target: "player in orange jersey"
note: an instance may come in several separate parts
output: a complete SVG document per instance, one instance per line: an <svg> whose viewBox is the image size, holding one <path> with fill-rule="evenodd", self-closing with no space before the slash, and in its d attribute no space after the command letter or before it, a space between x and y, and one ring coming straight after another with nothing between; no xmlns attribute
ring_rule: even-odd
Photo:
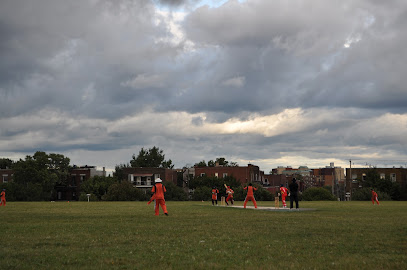
<svg viewBox="0 0 407 270"><path fill-rule="evenodd" d="M218 205L217 202L217 195L219 192L219 190L214 186L212 189L212 204L213 206L216 202L216 205Z"/></svg>
<svg viewBox="0 0 407 270"><path fill-rule="evenodd" d="M372 188L371 190L372 194L372 198L371 199L374 206L375 202L379 205L378 196L378 195Z"/></svg>
<svg viewBox="0 0 407 270"><path fill-rule="evenodd" d="M164 197L164 193L166 192L165 186L162 185L162 181L160 178L156 178L158 179L155 179L155 184L152 189L151 192L155 195L151 196L154 197L155 201L155 215L158 216L159 214L159 207L160 205L163 210L164 214L168 216L168 212L166 206Z"/></svg>
<svg viewBox="0 0 407 270"><path fill-rule="evenodd" d="M283 205L283 208L286 208L287 207L286 202L286 198L288 194L288 189L286 187L285 188L283 184L281 184L280 191L281 196Z"/></svg>
<svg viewBox="0 0 407 270"><path fill-rule="evenodd" d="M226 186L225 184L226 190L226 194L228 195L225 201L227 205L229 205L228 201L231 201L232 206L234 203L233 197L234 191L229 187L231 186Z"/></svg>
<svg viewBox="0 0 407 270"><path fill-rule="evenodd" d="M1 200L0 205L4 206L6 205L6 201L5 194L6 189L3 189L1 193L0 192Z"/></svg>
<svg viewBox="0 0 407 270"><path fill-rule="evenodd" d="M257 207L257 205L256 200L255 200L253 191L257 190L258 189L254 187L253 188L252 183L251 184L250 182L248 186L243 189L246 190L247 190L247 195L244 202L244 208L246 208L247 203L250 199L252 201L256 209Z"/></svg>

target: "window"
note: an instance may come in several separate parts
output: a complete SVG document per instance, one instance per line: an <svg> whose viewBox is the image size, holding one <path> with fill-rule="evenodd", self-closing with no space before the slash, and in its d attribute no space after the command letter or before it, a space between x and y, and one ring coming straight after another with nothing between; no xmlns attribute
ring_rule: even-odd
<svg viewBox="0 0 407 270"><path fill-rule="evenodd" d="M3 174L2 177L3 183L8 183L8 174Z"/></svg>
<svg viewBox="0 0 407 270"><path fill-rule="evenodd" d="M218 177L218 173L216 171L215 176L217 179Z"/></svg>
<svg viewBox="0 0 407 270"><path fill-rule="evenodd" d="M85 180L86 175L82 174L80 176L80 183L83 183Z"/></svg>
<svg viewBox="0 0 407 270"><path fill-rule="evenodd" d="M362 180L365 181L366 181L366 174L364 172L362 175Z"/></svg>
<svg viewBox="0 0 407 270"><path fill-rule="evenodd" d="M385 178L385 174L383 173L380 174L380 179L384 180Z"/></svg>
<svg viewBox="0 0 407 270"><path fill-rule="evenodd" d="M223 173L223 178L225 178L229 175L227 173Z"/></svg>
<svg viewBox="0 0 407 270"><path fill-rule="evenodd" d="M392 182L396 182L396 175L397 174L393 173L390 175L391 179Z"/></svg>
<svg viewBox="0 0 407 270"><path fill-rule="evenodd" d="M71 180L71 186L75 186L76 185L76 181L74 180L76 180L76 176L74 175L72 175Z"/></svg>
<svg viewBox="0 0 407 270"><path fill-rule="evenodd" d="M203 177L207 174L203 173L200 173L202 174L199 176Z"/></svg>
<svg viewBox="0 0 407 270"><path fill-rule="evenodd" d="M141 176L137 176L136 180L137 178L136 182L136 185L141 185Z"/></svg>

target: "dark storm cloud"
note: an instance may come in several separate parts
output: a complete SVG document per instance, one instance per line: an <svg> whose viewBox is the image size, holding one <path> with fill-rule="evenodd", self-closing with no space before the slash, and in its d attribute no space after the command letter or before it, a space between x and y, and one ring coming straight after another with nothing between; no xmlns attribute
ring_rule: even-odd
<svg viewBox="0 0 407 270"><path fill-rule="evenodd" d="M154 23L154 8L149 1L137 1L133 2L121 1L109 1L85 2L79 5L56 1L29 2L21 1L2 1L1 6L1 31L3 35L0 44L2 60L0 64L1 75L0 86L1 102L0 111L2 116L28 113L46 107L51 107L64 110L68 109L81 115L103 116L103 112L99 108L103 106L109 106L112 100L125 100L123 108L131 95L134 102L131 112L144 106L147 102L134 95L126 93L126 89L122 89L121 82L139 73L144 73L156 66L151 59L170 56L176 48L166 47L154 42L156 38L168 36L166 25ZM112 118L122 115L120 110L115 110L117 115L110 115L112 110L106 109L106 116ZM120 17L124 12L128 12L127 16Z"/></svg>
<svg viewBox="0 0 407 270"><path fill-rule="evenodd" d="M213 66L212 73L222 76L225 70L230 71L235 67L241 69L235 72L245 76L248 82L246 89L253 94L249 97L234 89L230 90L210 87L225 95L242 96L240 104L226 102L225 110L240 107L244 110L261 110L266 107L261 101L268 100L271 106L292 107L317 107L321 106L405 109L407 96L404 72L407 53L402 47L406 40L406 34L403 16L406 11L406 4L399 2L400 10L396 12L393 8L384 8L380 3L364 2L357 3L354 7L348 1L337 3L318 1L317 5L307 4L300 1L292 1L288 7L286 1L261 1L252 3L242 4L231 2L217 9L201 8L190 14L186 20L185 27L188 37L198 44L220 47L225 52L217 53L223 55L232 54L228 57L218 58L219 62L225 61L233 67L229 69L222 68L220 64ZM210 106L217 110L216 103L209 99ZM343 47L347 42L351 43L348 48ZM214 82L218 82L214 76Z"/></svg>
<svg viewBox="0 0 407 270"><path fill-rule="evenodd" d="M160 3L164 5L177 6L179 6L188 2L190 1L186 0L159 0Z"/></svg>

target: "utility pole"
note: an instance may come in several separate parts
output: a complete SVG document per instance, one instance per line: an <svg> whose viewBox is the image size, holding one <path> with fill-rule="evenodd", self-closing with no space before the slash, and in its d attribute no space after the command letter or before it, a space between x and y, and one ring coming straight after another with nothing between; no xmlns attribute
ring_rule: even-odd
<svg viewBox="0 0 407 270"><path fill-rule="evenodd" d="M350 196L349 200L351 200L352 192L352 173L351 168L352 170L351 165L351 159L349 160L350 164Z"/></svg>

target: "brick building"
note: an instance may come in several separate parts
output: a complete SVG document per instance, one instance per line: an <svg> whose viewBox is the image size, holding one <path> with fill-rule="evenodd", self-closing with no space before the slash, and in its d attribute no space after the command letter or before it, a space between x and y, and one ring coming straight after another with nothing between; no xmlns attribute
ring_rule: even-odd
<svg viewBox="0 0 407 270"><path fill-rule="evenodd" d="M397 182L400 186L402 190L405 190L407 185L407 168L374 168L379 175L380 179L384 179L388 178L393 182ZM350 192L351 187L354 189L362 186L362 182L365 178L367 174L373 168L346 168L346 192ZM352 173L352 178L351 176Z"/></svg>
<svg viewBox="0 0 407 270"><path fill-rule="evenodd" d="M224 166L206 167L196 167L192 169L187 170L184 174L184 181L186 177L192 178L202 176L224 178L231 175L233 177L242 184L245 184L250 182L255 183L263 184L264 180L264 172L259 170L261 169L257 165L248 164L248 166L234 166L228 167Z"/></svg>
<svg viewBox="0 0 407 270"><path fill-rule="evenodd" d="M96 166L89 166L81 166L80 167L74 166L72 170L69 173L69 177L66 185L55 186L56 194L56 198L53 200L79 200L79 195L81 191L81 184L88 179L95 176L106 176L106 172L104 166L102 171L98 170Z"/></svg>

